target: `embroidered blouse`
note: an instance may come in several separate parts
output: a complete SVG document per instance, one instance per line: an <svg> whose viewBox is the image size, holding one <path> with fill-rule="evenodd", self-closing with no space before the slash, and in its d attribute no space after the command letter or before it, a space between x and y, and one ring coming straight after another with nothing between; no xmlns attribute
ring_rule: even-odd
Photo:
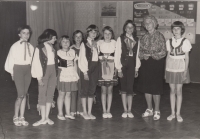
<svg viewBox="0 0 200 139"><path fill-rule="evenodd" d="M168 57L166 63L166 71L173 72L184 72L185 70L185 53L190 51L192 47L188 39L183 38L177 39L176 40L173 36L172 39L168 40L166 43L168 54L169 52Z"/></svg>
<svg viewBox="0 0 200 139"><path fill-rule="evenodd" d="M144 36L143 35L140 41L140 45L139 56L140 60L144 59L146 60L151 56L153 59L158 60L166 56L167 52L166 47L165 39L163 35L163 34L156 30L153 34L146 33Z"/></svg>

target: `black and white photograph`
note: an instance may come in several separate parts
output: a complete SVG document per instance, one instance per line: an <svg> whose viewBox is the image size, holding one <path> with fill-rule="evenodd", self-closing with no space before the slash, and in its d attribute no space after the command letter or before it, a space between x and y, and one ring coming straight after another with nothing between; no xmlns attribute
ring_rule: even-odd
<svg viewBox="0 0 200 139"><path fill-rule="evenodd" d="M200 139L200 40L200 0L128 0L120 1L114 0L110 1L104 0L0 0L0 139Z"/></svg>

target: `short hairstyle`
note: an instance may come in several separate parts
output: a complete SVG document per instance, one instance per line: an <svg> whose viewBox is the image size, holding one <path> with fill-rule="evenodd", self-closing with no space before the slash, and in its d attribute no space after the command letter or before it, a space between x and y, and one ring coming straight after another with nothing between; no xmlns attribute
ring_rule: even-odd
<svg viewBox="0 0 200 139"><path fill-rule="evenodd" d="M94 30L95 32L96 30L97 34L96 38L93 39L97 40L98 39L100 35L99 30L97 26L93 24L92 24L88 26L86 30L87 30L86 35L86 39L89 35L89 32Z"/></svg>
<svg viewBox="0 0 200 139"><path fill-rule="evenodd" d="M51 29L47 29L45 30L44 31L38 38L38 43L40 44L45 42L51 40L53 36L56 36L57 39L57 34L55 30Z"/></svg>
<svg viewBox="0 0 200 139"><path fill-rule="evenodd" d="M182 36L185 32L185 28L184 24L180 21L176 21L172 23L171 28L172 34L173 32L173 28L176 27L180 27L181 29L181 34Z"/></svg>
<svg viewBox="0 0 200 139"><path fill-rule="evenodd" d="M124 23L123 28L123 35L127 34L126 33L126 28L128 24L132 24L134 28L133 34L132 32L133 37L136 37L136 32L137 34L136 27L136 26L134 22L132 21L134 20L128 20Z"/></svg>
<svg viewBox="0 0 200 139"><path fill-rule="evenodd" d="M29 25L22 25L18 27L17 32L19 35L21 31L25 29L28 29L30 33L30 36L32 34L32 30Z"/></svg>
<svg viewBox="0 0 200 139"><path fill-rule="evenodd" d="M81 44L84 40L84 36L82 31L78 30L76 30L73 34L72 39L72 43L75 44L76 44L75 39L76 34L80 33L82 35L82 39Z"/></svg>
<svg viewBox="0 0 200 139"><path fill-rule="evenodd" d="M68 35L65 35L61 36L61 37L58 42L59 48L63 48L62 47L61 43L63 39L66 39L70 41L70 45L71 43L70 39Z"/></svg>
<svg viewBox="0 0 200 139"><path fill-rule="evenodd" d="M112 39L116 38L115 37L113 29L109 26L105 26L102 30L102 33L104 34L104 31L106 30L110 31L112 35L111 38ZM103 34L102 38L103 40L104 38L104 36Z"/></svg>
<svg viewBox="0 0 200 139"><path fill-rule="evenodd" d="M154 25L155 30L158 26L158 22L155 16L151 15L146 15L143 20L143 25L145 28L146 21L147 19L151 19L152 22Z"/></svg>

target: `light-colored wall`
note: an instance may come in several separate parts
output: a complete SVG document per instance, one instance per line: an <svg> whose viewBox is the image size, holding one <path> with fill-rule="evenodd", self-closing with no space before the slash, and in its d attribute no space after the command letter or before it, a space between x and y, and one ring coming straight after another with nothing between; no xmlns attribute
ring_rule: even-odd
<svg viewBox="0 0 200 139"><path fill-rule="evenodd" d="M78 29L84 32L86 32L86 28L91 24L94 24L98 26L101 33L102 28L107 25L111 26L113 29L115 33L116 38L117 37L122 33L122 29L124 22L128 19L133 19L133 2L131 1L121 2L117 2L117 17L112 17L108 18L102 17L100 15L100 6L101 2L95 2L89 1L91 2L75 2L75 11L74 15L75 17L74 21L75 25L74 26L74 30L76 30Z"/></svg>

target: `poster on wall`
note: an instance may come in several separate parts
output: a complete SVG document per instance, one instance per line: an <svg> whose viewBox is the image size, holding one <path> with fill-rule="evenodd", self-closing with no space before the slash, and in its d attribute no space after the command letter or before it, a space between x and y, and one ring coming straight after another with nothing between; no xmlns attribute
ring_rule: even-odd
<svg viewBox="0 0 200 139"><path fill-rule="evenodd" d="M158 30L164 35L166 40L167 40L173 36L171 32L171 24L175 21L180 21L184 23L186 30L183 36L190 40L191 44L195 44L196 29L197 13L197 1L178 1L174 2L173 1L169 2L133 2L133 18L136 25L137 33L138 37L140 37L145 34L145 30L142 25L144 15L153 15L157 18L159 26L158 25Z"/></svg>
<svg viewBox="0 0 200 139"><path fill-rule="evenodd" d="M116 17L117 15L117 2L101 2L101 17Z"/></svg>

